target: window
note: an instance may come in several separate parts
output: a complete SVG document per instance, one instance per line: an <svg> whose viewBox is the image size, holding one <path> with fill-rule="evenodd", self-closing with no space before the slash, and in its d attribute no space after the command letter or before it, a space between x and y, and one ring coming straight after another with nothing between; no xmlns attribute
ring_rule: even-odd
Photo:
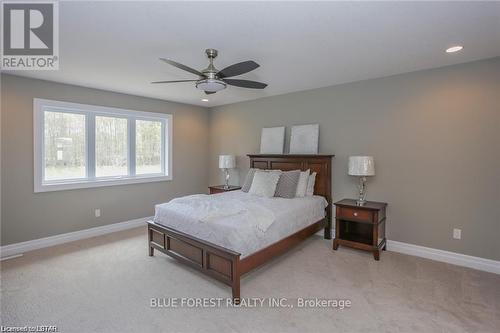
<svg viewBox="0 0 500 333"><path fill-rule="evenodd" d="M162 145L162 124L160 121L146 120L136 120L136 174L160 173L162 169L161 157Z"/></svg>
<svg viewBox="0 0 500 333"><path fill-rule="evenodd" d="M124 176L128 175L128 118L122 118L103 116L95 116L95 151L96 173L96 177L117 176Z"/></svg>
<svg viewBox="0 0 500 333"><path fill-rule="evenodd" d="M45 125L44 132L44 157L45 179L48 181L60 179L81 179L86 177L86 151L85 116L80 114L75 114L50 111L44 112L44 121Z"/></svg>
<svg viewBox="0 0 500 333"><path fill-rule="evenodd" d="M34 138L35 142L34 167L35 171L34 188L35 192L40 192L146 182L172 180L171 168L172 162L171 150L172 140L172 116L167 114L144 112L38 99L34 99Z"/></svg>

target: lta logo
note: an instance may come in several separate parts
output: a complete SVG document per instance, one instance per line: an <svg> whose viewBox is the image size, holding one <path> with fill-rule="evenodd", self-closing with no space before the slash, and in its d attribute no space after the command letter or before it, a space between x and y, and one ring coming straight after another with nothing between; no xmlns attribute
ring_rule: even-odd
<svg viewBox="0 0 500 333"><path fill-rule="evenodd" d="M34 3L16 2L6 1L2 3L2 55L1 66L2 70L51 70L58 69L58 6L57 2L38 2Z"/></svg>

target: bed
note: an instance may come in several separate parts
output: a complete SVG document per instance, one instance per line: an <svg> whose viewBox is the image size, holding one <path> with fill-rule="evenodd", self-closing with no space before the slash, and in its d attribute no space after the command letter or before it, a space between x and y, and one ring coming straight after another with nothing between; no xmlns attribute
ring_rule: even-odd
<svg viewBox="0 0 500 333"><path fill-rule="evenodd" d="M197 195L174 200L178 205L157 205L154 220L148 222L148 239L149 255L153 257L155 249L168 255L232 287L232 296L236 303L240 297L240 280L243 275L283 253L323 228L325 239L331 239L331 182L332 168L331 163L333 155L249 155L251 168L280 170L284 171L300 169L317 173L313 197L288 199L280 198L262 198L240 191L227 192L210 196ZM202 222L184 210L186 204L192 201L217 207L225 202L237 210L240 205L248 213L232 214L225 216L216 216L210 221ZM274 218L272 222L267 224L266 213L272 214Z"/></svg>

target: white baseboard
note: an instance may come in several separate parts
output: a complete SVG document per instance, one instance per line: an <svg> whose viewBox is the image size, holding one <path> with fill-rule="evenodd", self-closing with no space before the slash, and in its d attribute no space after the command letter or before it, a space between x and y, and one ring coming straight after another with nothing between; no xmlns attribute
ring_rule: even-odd
<svg viewBox="0 0 500 333"><path fill-rule="evenodd" d="M3 258L11 257L17 255L30 251L61 244L97 236L137 227L144 225L147 220L152 219L152 217L147 217L106 225L58 235L7 245L0 247L0 257Z"/></svg>
<svg viewBox="0 0 500 333"><path fill-rule="evenodd" d="M497 261L483 258L471 256L453 252L420 246L396 241L388 240L387 243L387 250L400 253L421 257L438 261L471 268L497 274L500 274L500 261Z"/></svg>

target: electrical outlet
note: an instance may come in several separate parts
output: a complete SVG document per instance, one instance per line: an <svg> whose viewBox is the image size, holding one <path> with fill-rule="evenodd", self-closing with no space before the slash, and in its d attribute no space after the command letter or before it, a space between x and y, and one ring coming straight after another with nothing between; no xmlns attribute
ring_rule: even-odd
<svg viewBox="0 0 500 333"><path fill-rule="evenodd" d="M100 217L101 215L101 210L99 209L95 209L95 217Z"/></svg>
<svg viewBox="0 0 500 333"><path fill-rule="evenodd" d="M454 228L453 231L453 238L456 239L461 239L461 229Z"/></svg>

